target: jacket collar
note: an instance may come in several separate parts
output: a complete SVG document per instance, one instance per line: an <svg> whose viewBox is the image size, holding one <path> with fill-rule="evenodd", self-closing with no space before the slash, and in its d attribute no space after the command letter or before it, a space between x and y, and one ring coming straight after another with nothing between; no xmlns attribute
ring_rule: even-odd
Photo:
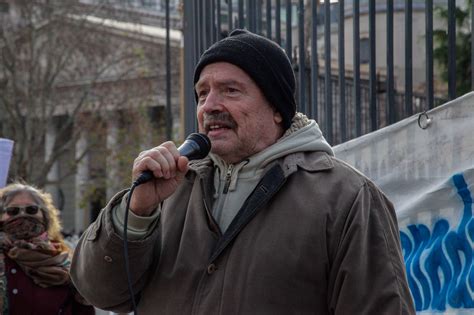
<svg viewBox="0 0 474 315"><path fill-rule="evenodd" d="M310 172L316 172L329 170L333 168L334 164L329 154L325 152L319 151L314 152L299 152L288 155L281 160L280 159L280 164L286 177L297 171L298 168L300 168Z"/></svg>
<svg viewBox="0 0 474 315"><path fill-rule="evenodd" d="M210 171L213 169L213 163L210 157L208 156L203 159L190 161L189 164L190 169L197 173L198 177L204 177L209 176ZM186 177L190 177L190 172L186 173Z"/></svg>

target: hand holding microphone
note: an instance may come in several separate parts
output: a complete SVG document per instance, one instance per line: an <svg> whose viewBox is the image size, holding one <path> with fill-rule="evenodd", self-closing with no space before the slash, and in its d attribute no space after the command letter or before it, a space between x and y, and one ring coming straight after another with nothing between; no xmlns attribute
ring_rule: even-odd
<svg viewBox="0 0 474 315"><path fill-rule="evenodd" d="M188 169L188 160L199 159L204 158L209 152L212 144L206 135L198 133L191 133L178 149L173 142L169 141L164 143L159 146L141 153L135 160L133 168L133 177L136 178L133 185L137 186L130 202L130 208L138 215L149 215L154 208L162 201L171 195L177 188L179 183L183 178Z"/></svg>
<svg viewBox="0 0 474 315"><path fill-rule="evenodd" d="M209 139L205 134L199 133L191 133L184 142L178 149L179 154L188 158L188 160L201 159L207 156L211 148L211 143ZM135 182L137 186L154 178L153 172L149 171L144 171Z"/></svg>

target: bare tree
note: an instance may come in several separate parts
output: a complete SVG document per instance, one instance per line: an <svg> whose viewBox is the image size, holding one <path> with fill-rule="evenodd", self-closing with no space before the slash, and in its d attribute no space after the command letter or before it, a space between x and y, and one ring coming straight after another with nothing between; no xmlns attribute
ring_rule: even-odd
<svg viewBox="0 0 474 315"><path fill-rule="evenodd" d="M111 26L115 12L104 10L104 1L99 5L82 6L71 0L11 0L10 5L10 15L0 17L0 137L13 139L15 143L10 173L12 179L21 179L41 187L50 184L48 176L54 164L68 156L70 164L55 181L60 182L66 177L74 173L76 164L88 154L99 150L106 155L103 144L105 121L111 110L121 113L122 120L140 116L149 106L157 104L156 95L162 91L164 84L157 83L165 74L159 71L159 64L156 60L163 50L152 37ZM149 125L143 120L133 128L127 128L123 138L136 139L131 145L137 146L137 139ZM75 152L77 141L87 131L88 141L82 152ZM49 152L45 151L48 132L54 130ZM93 15L100 10L101 18ZM108 12L108 16L104 17L104 12Z"/></svg>

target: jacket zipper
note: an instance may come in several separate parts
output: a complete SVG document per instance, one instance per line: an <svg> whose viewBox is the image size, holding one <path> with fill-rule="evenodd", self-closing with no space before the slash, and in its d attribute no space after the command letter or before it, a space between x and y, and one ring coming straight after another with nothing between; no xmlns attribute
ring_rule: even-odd
<svg viewBox="0 0 474 315"><path fill-rule="evenodd" d="M231 179L232 171L235 165L231 164L228 169L226 175L225 179L225 183L223 191L223 194L227 194L230 185Z"/></svg>

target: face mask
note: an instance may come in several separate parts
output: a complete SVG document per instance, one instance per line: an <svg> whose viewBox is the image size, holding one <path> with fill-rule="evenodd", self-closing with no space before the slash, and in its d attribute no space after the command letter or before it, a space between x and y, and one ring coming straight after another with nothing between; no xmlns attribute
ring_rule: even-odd
<svg viewBox="0 0 474 315"><path fill-rule="evenodd" d="M38 218L27 215L19 215L10 218L4 222L3 227L4 232L11 238L14 240L27 240L40 235L46 231L46 227L44 223Z"/></svg>

